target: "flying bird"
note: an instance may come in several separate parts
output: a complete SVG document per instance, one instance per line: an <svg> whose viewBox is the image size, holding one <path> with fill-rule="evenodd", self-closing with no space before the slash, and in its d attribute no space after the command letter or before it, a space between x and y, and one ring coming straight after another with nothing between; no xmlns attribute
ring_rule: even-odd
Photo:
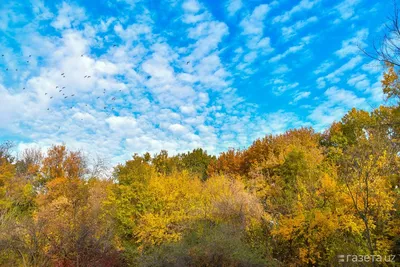
<svg viewBox="0 0 400 267"><path fill-rule="evenodd" d="M59 86L56 86L56 88L59 88Z"/></svg>
<svg viewBox="0 0 400 267"><path fill-rule="evenodd" d="M187 63L187 66L190 62L189 60Z"/></svg>
<svg viewBox="0 0 400 267"><path fill-rule="evenodd" d="M70 95L73 96L74 96L74 94Z"/></svg>
<svg viewBox="0 0 400 267"><path fill-rule="evenodd" d="M62 89L65 89L67 87L62 87Z"/></svg>
<svg viewBox="0 0 400 267"><path fill-rule="evenodd" d="M62 90L59 90L60 93Z"/></svg>
<svg viewBox="0 0 400 267"><path fill-rule="evenodd" d="M83 57L83 54L80 56Z"/></svg>
<svg viewBox="0 0 400 267"><path fill-rule="evenodd" d="M18 69L15 70L18 71Z"/></svg>
<svg viewBox="0 0 400 267"><path fill-rule="evenodd" d="M28 56L31 57L31 55Z"/></svg>
<svg viewBox="0 0 400 267"><path fill-rule="evenodd" d="M26 62L29 63L29 61Z"/></svg>
<svg viewBox="0 0 400 267"><path fill-rule="evenodd" d="M46 109L49 110L49 109L50 108Z"/></svg>
<svg viewBox="0 0 400 267"><path fill-rule="evenodd" d="M66 99L68 96L63 97Z"/></svg>
<svg viewBox="0 0 400 267"><path fill-rule="evenodd" d="M62 73L61 76L64 76L64 73Z"/></svg>
<svg viewBox="0 0 400 267"><path fill-rule="evenodd" d="M97 97L98 100L100 97Z"/></svg>
<svg viewBox="0 0 400 267"><path fill-rule="evenodd" d="M51 95L50 99L54 98L52 97Z"/></svg>
<svg viewBox="0 0 400 267"><path fill-rule="evenodd" d="M47 93L44 94L47 95Z"/></svg>

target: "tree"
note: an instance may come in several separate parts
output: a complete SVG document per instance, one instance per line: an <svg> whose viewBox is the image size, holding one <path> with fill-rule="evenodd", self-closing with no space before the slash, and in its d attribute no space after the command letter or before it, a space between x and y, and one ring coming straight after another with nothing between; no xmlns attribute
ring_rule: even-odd
<svg viewBox="0 0 400 267"><path fill-rule="evenodd" d="M154 155L154 156L151 161L152 165L156 168L157 172L162 173L160 174L168 175L174 172L182 169L181 162L179 156L169 157L168 153L166 150L162 150L159 154Z"/></svg>
<svg viewBox="0 0 400 267"><path fill-rule="evenodd" d="M207 173L208 166L213 162L215 162L216 158L215 156L208 155L207 152L200 148L196 149L193 150L193 151L181 154L180 157L182 162L183 168L189 171L189 172L199 176L202 180L206 180L208 176Z"/></svg>
<svg viewBox="0 0 400 267"><path fill-rule="evenodd" d="M336 157L331 157L338 166L339 179L344 185L351 202L354 214L362 221L365 244L371 254L377 252L385 254L389 252L393 246L393 229L392 225L396 219L393 212L396 194L393 190L398 182L399 171L398 158L399 148L394 141L393 136L391 111L395 108L382 107L370 113L353 109L344 117L340 123L334 125L329 131L327 144L335 149Z"/></svg>
<svg viewBox="0 0 400 267"><path fill-rule="evenodd" d="M51 259L46 251L47 247L47 239L45 231L46 226L43 221L37 220L29 216L23 216L21 219L21 215L13 212L9 212L0 216L0 266L30 266L34 267L49 266L51 262Z"/></svg>
<svg viewBox="0 0 400 267"><path fill-rule="evenodd" d="M43 154L41 151L38 147L35 148L31 147L33 148L28 148L24 150L21 154L21 158L18 159L16 163L16 168L17 174L18 176L22 176L26 179L32 181L36 179L39 173L41 164L43 159Z"/></svg>
<svg viewBox="0 0 400 267"><path fill-rule="evenodd" d="M41 171L42 178L44 182L57 178L61 178L63 177L72 179L75 178L83 178L88 171L87 167L87 163L85 158L82 152L78 151L68 151L65 145L52 146L47 152L47 155L44 159L42 164Z"/></svg>
<svg viewBox="0 0 400 267"><path fill-rule="evenodd" d="M374 51L370 52L360 48L366 55L385 64L389 63L391 65L399 67L400 65L400 60L399 55L400 47L398 44L400 37L400 32L399 9L396 0L393 0L393 13L388 16L388 22L383 26L385 26L381 40L378 43L374 42L373 45Z"/></svg>
<svg viewBox="0 0 400 267"><path fill-rule="evenodd" d="M245 172L245 168L244 164L245 164L243 152L240 151L240 150L230 149L226 152L222 152L216 161L212 161L208 168L207 172L210 176L215 175L217 175L221 173L235 175L239 175L244 173Z"/></svg>

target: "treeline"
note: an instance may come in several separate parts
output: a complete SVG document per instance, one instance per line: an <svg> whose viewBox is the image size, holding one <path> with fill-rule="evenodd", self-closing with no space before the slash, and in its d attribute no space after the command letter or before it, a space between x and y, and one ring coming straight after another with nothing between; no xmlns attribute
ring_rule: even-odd
<svg viewBox="0 0 400 267"><path fill-rule="evenodd" d="M280 135L270 135L256 141L246 150L229 150L215 157L201 149L171 157L165 150L153 157L148 153L141 156L135 154L131 160L115 167L111 178L100 178L102 164L89 164L82 152L69 150L64 146L52 146L44 156L39 149L27 149L17 159L12 156L12 144L4 143L0 148L0 266L338 266L338 255L383 255L400 254L400 138L399 78L392 65L384 75L383 90L396 105L382 106L370 112L354 109L323 133L317 133L310 128L294 129ZM381 261L379 265L392 265Z"/></svg>

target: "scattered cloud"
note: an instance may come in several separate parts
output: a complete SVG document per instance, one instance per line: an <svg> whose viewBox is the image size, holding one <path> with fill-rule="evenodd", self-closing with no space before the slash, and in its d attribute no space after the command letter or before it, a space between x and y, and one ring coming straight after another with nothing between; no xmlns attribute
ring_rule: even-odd
<svg viewBox="0 0 400 267"><path fill-rule="evenodd" d="M348 72L348 71L352 70L362 62L362 60L363 60L361 56L356 56L332 72L327 75L323 77L319 77L317 80L318 88L324 88L326 84L327 81L334 84L339 83L341 79L340 77L344 75L344 73Z"/></svg>
<svg viewBox="0 0 400 267"><path fill-rule="evenodd" d="M368 36L368 29L362 29L358 31L357 31L356 35L350 39L342 41L342 45L341 49L337 50L335 53L339 58L343 58L348 56L361 53L360 48L364 48L366 45L364 41Z"/></svg>
<svg viewBox="0 0 400 267"><path fill-rule="evenodd" d="M56 18L51 24L55 29L59 30L68 29L74 26L74 27L81 23L85 20L86 17L84 9L81 8L77 6L72 6L68 4L64 1L58 10L58 13Z"/></svg>
<svg viewBox="0 0 400 267"><path fill-rule="evenodd" d="M294 97L292 103L295 103L301 100L301 99L305 99L309 97L311 94L311 92L309 91L304 91L302 92L298 92L294 94Z"/></svg>
<svg viewBox="0 0 400 267"><path fill-rule="evenodd" d="M237 66L237 70L250 74L255 73L247 67L256 60L261 55L266 55L275 50L271 45L270 37L264 35L264 29L265 25L264 21L267 15L271 8L268 4L263 4L254 8L253 12L245 17L243 19L240 23L242 30L242 36L246 45L246 51L241 48L235 50L237 60L242 59L242 63Z"/></svg>
<svg viewBox="0 0 400 267"><path fill-rule="evenodd" d="M196 0L186 0L183 4L182 6L184 10L190 13L197 13L200 9L200 5L198 1Z"/></svg>
<svg viewBox="0 0 400 267"><path fill-rule="evenodd" d="M284 27L282 27L282 34L286 39L290 39L297 35L299 31L308 25L314 23L318 21L318 18L315 16L313 16L305 20L298 21L294 24L290 26Z"/></svg>
<svg viewBox="0 0 400 267"><path fill-rule="evenodd" d="M285 64L281 64L283 65L280 65L271 73L276 75L283 74L290 72L292 70Z"/></svg>
<svg viewBox="0 0 400 267"><path fill-rule="evenodd" d="M288 11L287 11L281 15L277 16L273 19L273 23L285 22L289 21L294 14L305 11L306 10L312 9L315 6L321 1L319 0L301 0L299 4L293 7Z"/></svg>
<svg viewBox="0 0 400 267"><path fill-rule="evenodd" d="M318 130L322 130L335 121L339 121L344 114L350 109L354 107L366 108L366 102L365 98L359 98L351 91L346 90L335 87L331 87L326 90L324 94L325 100L320 104L315 107L311 112L308 118L313 121L316 129Z"/></svg>
<svg viewBox="0 0 400 267"><path fill-rule="evenodd" d="M243 5L243 4L242 0L229 0L227 3L227 9L229 16L234 16L238 11L242 9Z"/></svg>
<svg viewBox="0 0 400 267"><path fill-rule="evenodd" d="M333 62L327 61L323 61L325 62L321 63L313 73L317 75L320 74L327 72L329 68L331 68L334 64Z"/></svg>
<svg viewBox="0 0 400 267"><path fill-rule="evenodd" d="M370 87L370 82L366 75L367 74L353 74L347 82L348 85L354 87L359 90L365 90Z"/></svg>
<svg viewBox="0 0 400 267"><path fill-rule="evenodd" d="M358 0L344 0L339 4L334 7L334 8L339 15L339 18L335 19L334 22L336 24L349 19L354 18L355 13L357 5L362 1Z"/></svg>
<svg viewBox="0 0 400 267"><path fill-rule="evenodd" d="M156 152L164 148L173 153L183 152L200 146L215 154L228 148L248 146L254 139L269 133L276 134L295 127L312 126L320 131L334 120L338 120L350 107L371 108L366 102L379 105L383 98L380 83L382 68L357 54L357 44L366 45L368 33L380 27L380 22L370 18L370 23L360 26L346 24L356 17L355 8L362 7L371 9L369 2L344 0L335 7L336 15L342 23L325 32L320 29L332 20L332 16L317 16L317 9L328 8L329 4L322 1L303 0L283 10L291 2L260 4L253 1L229 0L223 2L223 15L216 11L210 0L163 0L159 8L151 6L148 1L134 0L121 0L116 3L98 3L99 9L94 9L84 2L56 1L50 4L42 0L31 0L29 5L10 2L0 6L0 49L4 55L0 60L0 142L11 138L22 148L35 145L46 148L54 144L66 143L71 149L80 149L109 158L112 164L128 159L133 153ZM350 36L342 27L351 28L353 32ZM326 38L328 34L337 38Z"/></svg>
<svg viewBox="0 0 400 267"><path fill-rule="evenodd" d="M278 96L289 90L291 90L299 86L299 83L297 82L293 83L289 83L285 82L284 84L277 86L276 85L273 89L273 93Z"/></svg>
<svg viewBox="0 0 400 267"><path fill-rule="evenodd" d="M286 57L291 54L293 54L297 52L302 50L304 48L304 44L300 44L300 45L293 46L288 48L284 53L276 55L269 60L271 62L276 62Z"/></svg>

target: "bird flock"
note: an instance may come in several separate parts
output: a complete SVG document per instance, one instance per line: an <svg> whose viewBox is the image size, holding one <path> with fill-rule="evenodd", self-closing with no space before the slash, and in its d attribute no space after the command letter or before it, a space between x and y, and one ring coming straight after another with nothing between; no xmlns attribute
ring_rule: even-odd
<svg viewBox="0 0 400 267"><path fill-rule="evenodd" d="M70 109L73 109L74 105L67 105L70 99L71 101L75 100L75 105L81 104L78 102L79 98L73 93L68 93L68 89L66 85L64 86L58 85L54 87L56 90L51 90L48 92L44 92L44 96L53 101L58 98L64 100L64 106L69 106ZM110 101L104 101L104 103L109 102L108 104L104 104L103 110L110 112L115 110L115 104L117 100L117 97L113 96ZM67 77L65 72L59 72L60 76L57 76L61 78L56 82L59 84L66 84L63 80ZM32 55L28 55L23 57L23 62L26 62L27 64L31 63ZM7 66L6 61L7 56L5 54L1 54L2 63ZM5 67L5 71L9 73L13 71L18 72L17 67L15 70L10 68L11 67ZM85 75L81 78L86 79L92 79L91 75ZM51 111L51 102L48 103L50 104L46 107L47 111ZM25 91L30 88L24 87L23 86L22 91ZM104 88L102 93L106 96L106 89ZM81 56L82 57L86 56L83 53ZM88 103L84 105L88 108ZM99 95L96 99L100 99ZM120 89L119 92L123 92ZM53 93L50 93L55 91L55 94Z"/></svg>
<svg viewBox="0 0 400 267"><path fill-rule="evenodd" d="M70 104L74 101L75 105L81 104L78 101L80 98L73 93L68 93L68 89L64 79L67 77L67 73L60 71L58 77L61 79L56 83L66 85L64 86L59 85L55 86L56 90L52 90L48 92L44 92L44 96L49 98L49 104L47 107L47 111L51 111L51 103L56 99L60 99L64 100L63 104L71 109L75 106ZM110 115L114 113L115 107L118 99L115 95L110 99L105 99L103 108L103 111ZM24 62L29 65L31 63L32 55L30 54L27 56L22 56ZM5 60L7 56L1 53L2 63L6 63ZM89 75L85 75L81 78L86 79L90 79L93 78ZM7 66L5 69L6 72L11 72L15 69L11 69ZM105 96L107 91L104 87L102 94ZM50 93L55 91L58 96ZM28 89L24 86L22 89L24 91ZM185 65L189 65L190 61L187 61ZM99 100L101 96L97 96L96 100ZM149 75L147 78L150 79L153 77ZM81 58L85 56L84 54L81 54ZM18 69L16 67L15 72L18 72ZM84 105L88 108L88 103ZM122 92L121 88L118 92ZM113 47L117 47L114 44ZM67 105L69 101L70 105ZM3 64L6 66L8 64ZM124 99L121 97L122 101Z"/></svg>

